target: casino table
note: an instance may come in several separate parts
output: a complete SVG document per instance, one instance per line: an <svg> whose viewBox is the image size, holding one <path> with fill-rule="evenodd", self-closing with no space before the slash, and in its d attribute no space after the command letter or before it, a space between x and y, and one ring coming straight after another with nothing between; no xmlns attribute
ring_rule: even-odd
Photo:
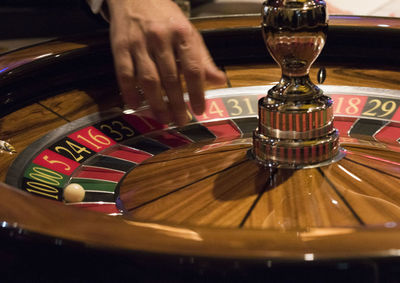
<svg viewBox="0 0 400 283"><path fill-rule="evenodd" d="M227 76L227 85L208 89L206 94L207 108L203 115L194 115L188 105L189 124L185 126L163 125L156 121L148 107L132 110L123 106L115 79L107 31L58 39L3 54L0 58L0 117L1 162L0 207L1 265L7 280L93 280L100 281L137 279L145 281L206 281L215 280L238 281L249 280L279 282L297 280L311 282L346 280L357 282L397 281L399 277L400 235L400 56L400 19L388 18L331 16L327 45L311 71L312 80L319 78L324 93L334 99L335 126L340 132L342 160L319 168L267 170L249 158L253 132L257 125L257 102L280 79L280 70L265 49L258 15L199 18L191 20L201 32L214 59ZM65 202L63 192L69 184L80 184L85 191L84 199L76 202Z"/></svg>

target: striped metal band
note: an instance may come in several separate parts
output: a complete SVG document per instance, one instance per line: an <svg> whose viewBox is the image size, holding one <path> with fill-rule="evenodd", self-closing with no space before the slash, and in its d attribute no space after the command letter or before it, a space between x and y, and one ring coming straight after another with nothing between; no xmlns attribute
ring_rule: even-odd
<svg viewBox="0 0 400 283"><path fill-rule="evenodd" d="M259 132L260 134L274 138L283 139L312 139L324 136L330 133L334 129L333 125L333 121L326 125L321 128L312 129L312 130L304 132L292 131L285 131L277 129L270 128L260 124L259 127Z"/></svg>
<svg viewBox="0 0 400 283"><path fill-rule="evenodd" d="M265 137L254 132L253 143L253 153L257 160L264 162L274 162L284 167L295 167L301 165L309 165L319 163L333 158L339 153L339 136L338 131L335 130L328 136L322 139L299 141L280 141Z"/></svg>
<svg viewBox="0 0 400 283"><path fill-rule="evenodd" d="M261 105L259 107L259 120L260 132L265 135L270 135L274 136L274 130L285 132L292 132L292 134L287 134L287 136L295 137L297 133L302 133L313 132L305 135L308 138L314 138L327 134L323 129L318 135L319 129L329 128L333 120L333 109L331 106L324 109L316 109L313 111L308 111L292 113L288 112L282 112L275 110L270 110ZM332 131L331 127L328 131Z"/></svg>

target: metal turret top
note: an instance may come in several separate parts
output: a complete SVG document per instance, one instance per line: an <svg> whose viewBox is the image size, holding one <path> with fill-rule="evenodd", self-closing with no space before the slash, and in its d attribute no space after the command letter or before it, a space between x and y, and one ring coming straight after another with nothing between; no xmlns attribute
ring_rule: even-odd
<svg viewBox="0 0 400 283"><path fill-rule="evenodd" d="M294 0L270 0L264 2L262 11L263 17L263 22L262 24L265 29L267 27L273 30L297 30L305 29L307 30L316 28L327 27L328 19L326 11L326 5L324 1L316 0L292 1Z"/></svg>
<svg viewBox="0 0 400 283"><path fill-rule="evenodd" d="M325 1L321 0L268 0L264 2L264 6L279 7L289 8L300 9L318 6L323 5L321 6L326 6Z"/></svg>
<svg viewBox="0 0 400 283"><path fill-rule="evenodd" d="M328 20L325 1L316 0L269 0L263 3L263 11L262 29L265 43L271 55L280 66L282 71L282 76L278 84L268 91L268 95L259 101L259 123L258 128L254 133L252 155L263 165L272 167L295 168L300 168L328 163L334 160L339 154L338 132L333 126L332 100L323 94L322 90L312 83L309 77L309 71L312 64L317 58L325 45Z"/></svg>

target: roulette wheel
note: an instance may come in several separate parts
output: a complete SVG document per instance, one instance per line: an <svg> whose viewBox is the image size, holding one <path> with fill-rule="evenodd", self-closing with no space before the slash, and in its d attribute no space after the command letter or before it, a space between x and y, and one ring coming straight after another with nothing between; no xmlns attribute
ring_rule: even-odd
<svg viewBox="0 0 400 283"><path fill-rule="evenodd" d="M334 100L334 104L313 87L312 98L295 100L296 111L282 112L279 96L268 102L263 98L281 77L281 72L265 49L262 30L268 42L269 34L268 13L264 13L263 26L259 16L219 17L193 19L193 24L200 29L217 64L226 72L228 80L226 87L206 91L207 109L203 115L194 115L188 106L189 124L183 127L159 124L147 107L136 110L124 108L116 86L106 32L51 41L5 54L0 58L1 114L1 200L0 211L3 263L13 278L70 280L74 278L104 280L135 278L152 281L175 280L254 280L289 281L293 280L318 281L352 280L362 282L395 281L399 274L400 238L399 152L400 124L399 60L398 56L400 21L392 18L331 17L327 43L311 73L312 78L318 76L322 90ZM285 58L276 60L292 69L305 68L312 56L298 63ZM295 95L308 95L306 84L300 81ZM299 101L314 102L316 97L324 103L306 108ZM311 34L326 33L324 22ZM285 35L286 39L277 43L284 44L293 37Z"/></svg>

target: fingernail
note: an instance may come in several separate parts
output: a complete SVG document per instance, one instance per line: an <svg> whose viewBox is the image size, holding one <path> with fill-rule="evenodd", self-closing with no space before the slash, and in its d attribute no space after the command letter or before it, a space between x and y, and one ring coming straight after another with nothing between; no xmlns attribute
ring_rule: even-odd
<svg viewBox="0 0 400 283"><path fill-rule="evenodd" d="M226 73L220 70L218 70L218 74L221 78L222 79L225 81L227 80L227 77Z"/></svg>
<svg viewBox="0 0 400 283"><path fill-rule="evenodd" d="M205 105L203 104L197 104L192 106L193 110L196 115L200 115L203 114L204 110L205 112Z"/></svg>
<svg viewBox="0 0 400 283"><path fill-rule="evenodd" d="M184 115L176 115L176 121L177 125L182 126L186 125L188 123L188 119L187 115L183 114Z"/></svg>

